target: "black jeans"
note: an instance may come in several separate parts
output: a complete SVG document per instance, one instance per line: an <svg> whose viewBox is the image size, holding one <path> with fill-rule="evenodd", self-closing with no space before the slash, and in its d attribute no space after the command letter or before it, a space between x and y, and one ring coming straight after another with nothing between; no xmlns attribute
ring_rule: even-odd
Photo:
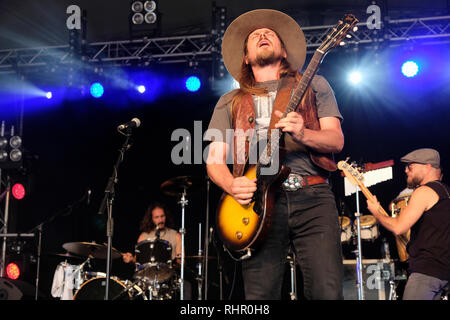
<svg viewBox="0 0 450 320"><path fill-rule="evenodd" d="M249 300L280 300L282 285L287 259L289 245L292 243L300 267L303 275L304 291L305 298L315 300L324 299L343 299L343 269L339 222L334 196L328 184L320 184L289 192L280 191L275 202L272 227L260 248L253 254L251 258L242 262L242 269L244 281L245 297Z"/></svg>

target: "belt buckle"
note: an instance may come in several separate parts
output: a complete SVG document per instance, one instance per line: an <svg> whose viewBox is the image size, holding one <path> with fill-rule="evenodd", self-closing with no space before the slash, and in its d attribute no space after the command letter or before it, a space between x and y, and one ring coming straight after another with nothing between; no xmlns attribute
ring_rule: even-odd
<svg viewBox="0 0 450 320"><path fill-rule="evenodd" d="M292 174L291 172L288 177L283 183L282 186L285 191L295 191L302 188L303 182L303 177L297 174Z"/></svg>

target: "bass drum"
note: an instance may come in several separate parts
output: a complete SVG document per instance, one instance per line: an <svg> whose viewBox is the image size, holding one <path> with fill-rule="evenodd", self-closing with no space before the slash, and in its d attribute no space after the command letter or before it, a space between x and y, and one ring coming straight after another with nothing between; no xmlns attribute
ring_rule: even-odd
<svg viewBox="0 0 450 320"><path fill-rule="evenodd" d="M109 290L109 300L147 300L146 296L142 290L139 286L135 285L130 288L126 284L126 282L123 282L118 279L114 277L110 277ZM106 277L96 277L84 282L80 288L75 294L73 298L75 300L104 300L105 296L106 284ZM129 289L128 292L124 290Z"/></svg>

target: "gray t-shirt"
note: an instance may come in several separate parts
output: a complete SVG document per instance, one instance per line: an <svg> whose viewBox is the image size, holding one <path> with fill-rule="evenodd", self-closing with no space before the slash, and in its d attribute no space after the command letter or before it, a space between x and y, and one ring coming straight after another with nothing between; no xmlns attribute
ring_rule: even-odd
<svg viewBox="0 0 450 320"><path fill-rule="evenodd" d="M256 84L258 87L262 87L267 89L269 93L267 96L253 96L253 100L255 108L255 129L259 140L265 137L270 121L273 106L280 80L274 80ZM344 120L339 110L335 99L334 92L324 77L317 75L311 80L311 87L315 95L317 108L317 112L319 119L325 117L336 117L342 121ZM218 129L222 134L222 136L225 140L227 130L232 129L231 102L232 98L236 92L236 89L221 97L217 103L210 121L208 129ZM291 172L297 173L303 175L310 175L327 174L323 170L312 163L308 154L301 147L300 150L287 150L283 164L291 168ZM285 135L285 139L291 138Z"/></svg>

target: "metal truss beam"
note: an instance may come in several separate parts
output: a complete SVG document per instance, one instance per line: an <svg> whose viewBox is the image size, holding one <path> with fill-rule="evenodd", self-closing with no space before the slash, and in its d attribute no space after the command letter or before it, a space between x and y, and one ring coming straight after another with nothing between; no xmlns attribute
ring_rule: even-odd
<svg viewBox="0 0 450 320"><path fill-rule="evenodd" d="M185 63L191 61L212 60L217 54L217 36L210 34L154 38L147 38L131 40L99 42L89 43L79 57L82 62L95 65L147 65L151 63ZM353 37L347 40L347 44L362 45L381 42L388 46L400 45L405 42L436 43L450 43L450 16L440 16L423 18L390 20L383 22L380 29L369 29L366 23L359 23L357 31L349 33ZM73 61L69 45L11 49L0 50L0 74L15 73L21 70L45 66L50 67L57 65L68 65ZM323 42L326 36L334 25L328 26L306 27L303 28L307 44L307 53L313 53L318 46Z"/></svg>

